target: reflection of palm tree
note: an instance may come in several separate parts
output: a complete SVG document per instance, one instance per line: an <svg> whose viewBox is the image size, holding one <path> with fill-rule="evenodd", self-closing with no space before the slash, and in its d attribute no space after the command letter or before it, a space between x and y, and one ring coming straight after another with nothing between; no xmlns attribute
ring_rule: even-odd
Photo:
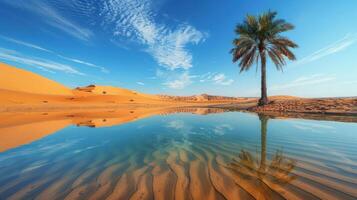
<svg viewBox="0 0 357 200"><path fill-rule="evenodd" d="M261 150L260 161L258 155L254 156L249 152L243 149L238 155L238 159L234 158L232 162L228 166L232 171L242 175L244 178L253 179L257 179L265 183L265 181L272 181L275 183L283 184L288 183L296 178L295 176L291 174L295 167L296 161L292 159L286 158L283 154L283 152L278 150L273 156L269 164L267 166L266 155L266 141L267 127L268 117L263 115L258 115L261 123Z"/></svg>

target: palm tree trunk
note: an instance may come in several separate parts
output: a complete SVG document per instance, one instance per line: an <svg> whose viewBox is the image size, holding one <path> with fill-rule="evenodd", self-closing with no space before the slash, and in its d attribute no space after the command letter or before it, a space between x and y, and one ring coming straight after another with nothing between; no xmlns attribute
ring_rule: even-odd
<svg viewBox="0 0 357 200"><path fill-rule="evenodd" d="M261 98L259 100L258 104L259 106L263 106L268 104L267 90L266 81L266 56L264 52L262 51L260 52L261 62Z"/></svg>

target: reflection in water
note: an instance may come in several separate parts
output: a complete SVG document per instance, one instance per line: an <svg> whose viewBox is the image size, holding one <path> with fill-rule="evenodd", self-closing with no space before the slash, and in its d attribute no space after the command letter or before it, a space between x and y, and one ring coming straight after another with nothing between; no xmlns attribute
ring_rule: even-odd
<svg viewBox="0 0 357 200"><path fill-rule="evenodd" d="M71 125L91 127L108 127L122 124L155 115L167 115L177 113L191 113L201 115L216 113L221 113L227 111L223 109L213 108L175 107L162 108L152 107L134 107L132 108L124 108L116 110L98 110L82 111L80 110L76 112L71 111L38 113L39 112L21 113L0 113L0 152L35 141Z"/></svg>
<svg viewBox="0 0 357 200"><path fill-rule="evenodd" d="M296 165L296 160L287 158L283 154L282 150L277 150L274 154L270 162L267 159L266 143L267 135L267 124L269 119L266 115L259 114L260 125L261 131L261 154L259 159L258 155L254 155L248 151L242 149L238 155L238 159L234 158L232 162L227 166L236 176L240 176L244 179L248 179L259 192L261 196L263 196L267 199L277 199L282 197L278 192L274 191L275 184L281 185L290 183L298 177L292 173Z"/></svg>
<svg viewBox="0 0 357 200"><path fill-rule="evenodd" d="M232 112L221 113L223 110L195 109L172 109L168 111L161 108L149 109L133 109L128 110L82 113L48 113L45 117L38 115L9 116L0 122L0 130L5 130L17 136L9 139L23 138L22 143L16 144L11 149L0 152L0 199L166 199L331 199L356 199L357 195L357 153L355 147L357 143L357 124L335 123L314 121L315 127L333 127L322 133L306 129L297 129L292 122L303 124L296 120L269 120L264 116L257 117L251 114ZM22 136L30 132L37 133L43 126L44 132L29 140ZM182 111L201 115L183 114L168 114ZM58 129L47 129L47 124ZM260 145L260 156L255 148ZM238 157L231 161L238 151ZM220 114L205 115L212 112ZM159 115L142 119L155 114ZM335 130L344 130L336 133ZM72 124L81 126L69 126Z"/></svg>

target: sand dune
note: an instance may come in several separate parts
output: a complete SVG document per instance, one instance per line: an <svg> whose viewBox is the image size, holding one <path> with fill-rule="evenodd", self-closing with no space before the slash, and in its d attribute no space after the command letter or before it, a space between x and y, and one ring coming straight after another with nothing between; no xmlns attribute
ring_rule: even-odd
<svg viewBox="0 0 357 200"><path fill-rule="evenodd" d="M34 110L35 108L52 109L56 108L60 109L78 106L95 107L100 107L117 104L148 104L146 103L155 104L163 101L158 96L154 95L143 94L135 91L109 86L102 86L92 85L71 89L61 84L34 73L5 64L0 63L0 107L2 111L8 110L4 108L12 108L9 110Z"/></svg>
<svg viewBox="0 0 357 200"><path fill-rule="evenodd" d="M8 65L0 62L0 89L23 92L38 94L55 95L72 95L72 91L68 88L56 82L34 73L17 68Z"/></svg>

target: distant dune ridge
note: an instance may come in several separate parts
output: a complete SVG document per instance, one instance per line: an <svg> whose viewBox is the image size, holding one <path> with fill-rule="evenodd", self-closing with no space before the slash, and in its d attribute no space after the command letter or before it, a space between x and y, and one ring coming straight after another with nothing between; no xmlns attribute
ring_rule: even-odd
<svg viewBox="0 0 357 200"><path fill-rule="evenodd" d="M184 96L175 96L165 95L161 95L159 96L163 99L179 101L231 101L243 99L245 98L230 97L224 96L209 95L207 94L200 94L202 95Z"/></svg>

